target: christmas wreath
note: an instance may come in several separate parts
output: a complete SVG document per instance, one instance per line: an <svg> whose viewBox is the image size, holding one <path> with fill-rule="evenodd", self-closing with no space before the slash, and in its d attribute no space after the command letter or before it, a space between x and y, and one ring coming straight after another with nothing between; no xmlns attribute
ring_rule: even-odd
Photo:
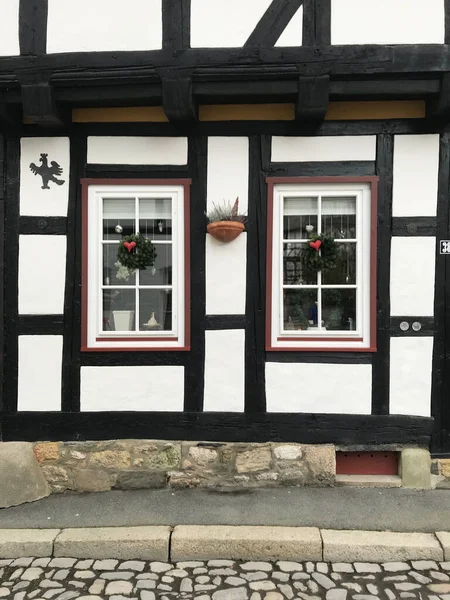
<svg viewBox="0 0 450 600"><path fill-rule="evenodd" d="M336 265L338 253L338 246L333 238L322 234L313 236L305 243L302 253L302 262L310 271L322 271L334 268Z"/></svg>
<svg viewBox="0 0 450 600"><path fill-rule="evenodd" d="M153 265L157 255L154 246L151 241L142 235L141 233L136 233L138 234L125 236L121 241L118 248L117 257L120 264L130 270L134 270L138 269L143 270L147 267Z"/></svg>

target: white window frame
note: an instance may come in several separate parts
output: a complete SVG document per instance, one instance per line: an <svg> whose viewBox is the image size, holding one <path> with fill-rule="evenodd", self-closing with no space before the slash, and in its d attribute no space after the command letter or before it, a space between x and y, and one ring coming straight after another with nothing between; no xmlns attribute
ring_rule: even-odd
<svg viewBox="0 0 450 600"><path fill-rule="evenodd" d="M372 324L373 314L372 289L373 281L371 269L373 268L371 253L373 249L372 240L372 183L365 181L350 183L337 181L332 183L310 183L301 181L294 183L273 183L273 205L272 228L272 239L271 256L272 264L269 296L271 301L267 350L333 350L374 351L375 343ZM283 240L283 213L284 199L288 197L312 197L310 196L356 197L356 226L357 234L356 243L356 330L348 331L283 330L284 322L283 289L287 287L283 284L283 242L302 243L301 240ZM350 289L355 286L331 284L325 287L333 288ZM312 289L314 285L287 286L293 289ZM318 223L321 217L318 202ZM318 284L321 285L321 276L319 272Z"/></svg>
<svg viewBox="0 0 450 600"><path fill-rule="evenodd" d="M85 350L162 349L187 349L186 331L185 274L185 187L181 185L156 185L144 184L116 185L112 183L107 185L97 184L88 185L87 192L87 249L87 272L86 342ZM127 332L103 331L103 256L102 249L104 244L103 235L103 198L135 198L137 208L139 198L171 198L172 216L172 284L160 287L172 289L172 331L133 331ZM138 231L139 217L136 210L136 231ZM135 316L139 315L139 304L135 308ZM135 290L135 284L127 287ZM159 241L155 241L156 247ZM126 288L126 284L120 287Z"/></svg>

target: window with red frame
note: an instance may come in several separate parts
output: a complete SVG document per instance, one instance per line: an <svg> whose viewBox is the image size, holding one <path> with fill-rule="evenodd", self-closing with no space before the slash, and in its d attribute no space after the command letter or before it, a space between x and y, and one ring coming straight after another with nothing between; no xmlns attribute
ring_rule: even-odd
<svg viewBox="0 0 450 600"><path fill-rule="evenodd" d="M160 349L187 349L189 342L189 292L188 285L189 231L187 221L188 215L189 187L186 181L133 182L119 183L112 181L86 180L83 186L83 350ZM131 270L125 267L118 261L117 252L123 236L139 233L151 241L156 251L154 264L144 269Z"/></svg>
<svg viewBox="0 0 450 600"><path fill-rule="evenodd" d="M349 178L324 178L269 179L267 303L267 326L266 345L268 350L336 350L375 351L376 209L377 177ZM336 247L336 263L332 268L317 271L305 265L304 253L314 235L323 235L333 239Z"/></svg>

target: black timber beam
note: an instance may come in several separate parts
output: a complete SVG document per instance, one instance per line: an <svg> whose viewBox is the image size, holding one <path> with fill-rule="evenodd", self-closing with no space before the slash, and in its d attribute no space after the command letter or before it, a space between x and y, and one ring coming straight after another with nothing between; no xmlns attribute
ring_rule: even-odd
<svg viewBox="0 0 450 600"><path fill-rule="evenodd" d="M285 441L303 443L332 443L342 445L359 445L412 444L424 447L429 446L433 422L432 418L392 415L366 415L255 413L250 414L181 412L175 413L154 412L80 413L54 412L22 412L13 414L0 413L0 424L4 433L4 441L49 441L126 439L130 438L141 439L158 438L163 429L167 439L204 440L223 442L250 442Z"/></svg>
<svg viewBox="0 0 450 600"><path fill-rule="evenodd" d="M428 103L427 110L427 115L429 118L440 119L448 119L450 116L450 73L443 73L439 93L436 99Z"/></svg>
<svg viewBox="0 0 450 600"><path fill-rule="evenodd" d="M5 99L0 95L0 125L5 126L13 125L21 122L21 115L20 106L7 103Z"/></svg>
<svg viewBox="0 0 450 600"><path fill-rule="evenodd" d="M274 45L290 21L302 4L304 0L273 0L259 22L254 30L245 43L243 47L269 47ZM300 30L299 32L299 40L300 38Z"/></svg>
<svg viewBox="0 0 450 600"><path fill-rule="evenodd" d="M399 74L442 73L450 70L450 45L385 45L315 46L259 48L248 47L240 48L188 48L179 53L167 49L147 51L103 52L86 52L55 54L47 54L35 56L0 57L0 83L2 76L27 70L30 73L39 73L46 70L74 78L85 78L87 74L97 79L110 75L119 69L149 70L149 65L155 68L195 69L206 68L214 68L218 74L228 67L239 67L250 73L263 75L267 69L271 69L276 73L278 68L289 66L298 71L300 64L302 76L317 76L326 74L337 77L346 75L363 76L368 74Z"/></svg>
<svg viewBox="0 0 450 600"><path fill-rule="evenodd" d="M48 1L49 0L20 0L19 9L19 39L21 55L37 55L46 53L47 39Z"/></svg>
<svg viewBox="0 0 450 600"><path fill-rule="evenodd" d="M322 121L325 117L328 108L329 100L329 77L325 75L316 78L310 77L300 77L298 84L298 94L295 109L295 117L297 121Z"/></svg>
<svg viewBox="0 0 450 600"><path fill-rule="evenodd" d="M197 109L193 93L192 77L186 76L178 76L171 75L167 76L162 76L162 105L168 119L172 122L178 122L185 123L197 121Z"/></svg>
<svg viewBox="0 0 450 600"><path fill-rule="evenodd" d="M31 123L43 126L56 127L63 126L71 121L69 111L61 109L57 104L54 89L48 82L40 83L26 83L22 84L22 99L24 119Z"/></svg>

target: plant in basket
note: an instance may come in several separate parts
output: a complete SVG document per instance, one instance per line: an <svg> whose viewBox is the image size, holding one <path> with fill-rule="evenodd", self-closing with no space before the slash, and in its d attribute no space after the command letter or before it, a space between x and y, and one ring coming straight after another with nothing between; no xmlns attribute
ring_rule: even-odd
<svg viewBox="0 0 450 600"><path fill-rule="evenodd" d="M237 238L245 229L245 215L239 214L239 198L237 198L233 206L230 202L225 201L220 205L213 204L213 208L206 214L208 223L207 230L214 238L223 242L229 242Z"/></svg>

